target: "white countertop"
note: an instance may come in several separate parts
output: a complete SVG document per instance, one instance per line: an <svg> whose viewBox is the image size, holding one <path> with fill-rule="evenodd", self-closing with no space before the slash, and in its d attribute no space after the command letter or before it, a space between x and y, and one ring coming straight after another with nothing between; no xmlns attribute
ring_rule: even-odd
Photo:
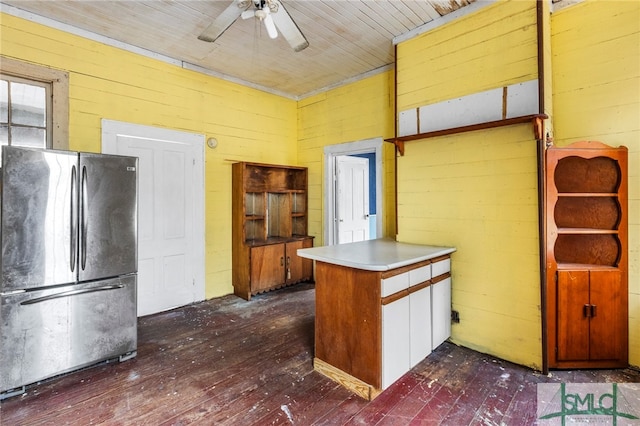
<svg viewBox="0 0 640 426"><path fill-rule="evenodd" d="M456 249L452 247L445 247L402 243L389 239L376 239L367 241L309 248L297 250L298 256L314 260L358 269L374 271L385 271L412 264L454 252Z"/></svg>

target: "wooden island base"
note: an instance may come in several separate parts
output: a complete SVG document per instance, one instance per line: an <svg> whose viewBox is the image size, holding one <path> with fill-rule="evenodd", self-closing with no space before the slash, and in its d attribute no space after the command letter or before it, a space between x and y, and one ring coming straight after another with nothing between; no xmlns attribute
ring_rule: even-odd
<svg viewBox="0 0 640 426"><path fill-rule="evenodd" d="M371 401L426 357L450 335L451 301L451 254L455 248L408 244L386 239L366 241L298 250L298 256L315 260L315 348L314 369L365 399Z"/></svg>
<svg viewBox="0 0 640 426"><path fill-rule="evenodd" d="M345 387L357 395L367 400L371 401L377 397L384 390L378 389L351 375L325 362L318 358L314 358L313 364L314 366L314 370Z"/></svg>

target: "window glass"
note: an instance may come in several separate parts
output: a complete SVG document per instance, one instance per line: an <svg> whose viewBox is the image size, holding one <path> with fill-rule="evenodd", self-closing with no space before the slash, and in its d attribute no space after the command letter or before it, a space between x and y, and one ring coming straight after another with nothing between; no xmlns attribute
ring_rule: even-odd
<svg viewBox="0 0 640 426"><path fill-rule="evenodd" d="M12 127L11 133L12 141L12 145L16 145L37 148L44 148L46 145L46 132L44 128L24 127Z"/></svg>
<svg viewBox="0 0 640 426"><path fill-rule="evenodd" d="M5 124L0 124L0 145L8 145L8 126Z"/></svg>
<svg viewBox="0 0 640 426"><path fill-rule="evenodd" d="M8 82L0 79L0 123L8 123Z"/></svg>
<svg viewBox="0 0 640 426"><path fill-rule="evenodd" d="M0 146L9 145L44 148L48 147L49 117L51 105L49 93L51 89L50 84L11 76L2 75L0 82Z"/></svg>
<svg viewBox="0 0 640 426"><path fill-rule="evenodd" d="M11 85L11 120L12 124L19 124L31 126L46 127L46 116L45 89L42 87L14 82Z"/></svg>

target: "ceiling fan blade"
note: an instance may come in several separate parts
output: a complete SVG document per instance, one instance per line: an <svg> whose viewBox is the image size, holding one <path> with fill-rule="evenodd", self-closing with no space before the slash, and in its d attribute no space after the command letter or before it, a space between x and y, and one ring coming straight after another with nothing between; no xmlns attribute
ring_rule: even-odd
<svg viewBox="0 0 640 426"><path fill-rule="evenodd" d="M253 10L246 10L241 13L241 18L244 20L255 17L255 11Z"/></svg>
<svg viewBox="0 0 640 426"><path fill-rule="evenodd" d="M244 10L235 0L233 0L231 4L198 36L198 39L208 42L213 42L225 32L241 15Z"/></svg>
<svg viewBox="0 0 640 426"><path fill-rule="evenodd" d="M277 12L273 12L270 14L277 28L295 51L298 52L309 46L308 42L294 21L279 0L269 0L278 5Z"/></svg>
<svg viewBox="0 0 640 426"><path fill-rule="evenodd" d="M271 14L267 14L265 18L263 20L265 26L268 34L271 39L273 39L277 38L278 34L276 27L272 18Z"/></svg>

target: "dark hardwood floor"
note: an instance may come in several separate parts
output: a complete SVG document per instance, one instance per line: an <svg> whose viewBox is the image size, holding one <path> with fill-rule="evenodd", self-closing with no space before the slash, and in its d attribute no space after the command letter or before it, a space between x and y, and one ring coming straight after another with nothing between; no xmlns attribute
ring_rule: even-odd
<svg viewBox="0 0 640 426"><path fill-rule="evenodd" d="M0 425L8 425L215 425L289 424L306 425L529 425L536 422L536 387L537 383L640 382L640 372L631 369L613 370L555 371L549 376L448 343L443 345L371 403L361 399L313 370L314 292L312 284L303 284L255 297L249 303L232 295L139 319L137 358L121 363L105 364L66 375L29 388L25 394L7 399L0 404Z"/></svg>

